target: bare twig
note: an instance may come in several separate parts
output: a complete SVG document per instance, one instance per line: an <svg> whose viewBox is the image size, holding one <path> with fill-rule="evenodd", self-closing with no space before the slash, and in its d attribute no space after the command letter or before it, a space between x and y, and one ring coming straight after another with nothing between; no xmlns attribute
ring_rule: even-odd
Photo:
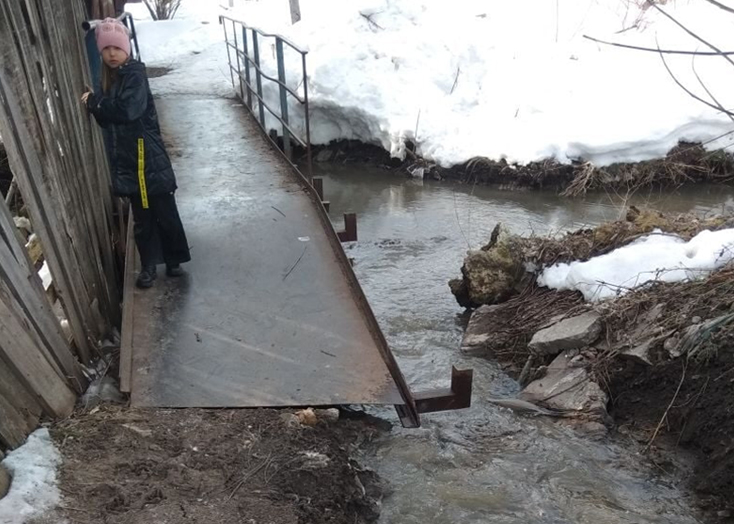
<svg viewBox="0 0 734 524"><path fill-rule="evenodd" d="M660 56L663 63L668 73L676 84L690 96L695 99L711 108L715 109L722 112L731 117L734 113L730 111L713 104L699 96L694 93L689 89L682 84L671 70L663 54L661 52Z"/></svg>
<svg viewBox="0 0 734 524"><path fill-rule="evenodd" d="M675 393L670 403L665 411L654 432L653 435L643 451L643 453L647 453L652 445L664 423L668 415L676 400L684 382L686 374L687 366L687 360L684 364L682 373L681 378Z"/></svg>
<svg viewBox="0 0 734 524"><path fill-rule="evenodd" d="M712 4L728 12L733 13L734 13L734 8L729 7L721 3L716 0L705 0Z"/></svg>
<svg viewBox="0 0 734 524"><path fill-rule="evenodd" d="M367 20L371 28L382 30L384 30L384 28L374 21L372 17L377 13L375 13L368 15L361 12L360 11L360 15Z"/></svg>
<svg viewBox="0 0 734 524"><path fill-rule="evenodd" d="M724 113L734 122L734 115L727 113L725 109L721 103L717 99L702 80L699 75L696 69L695 64L695 58L693 56L691 66L692 70L698 81L701 86L707 94L719 109L720 111Z"/></svg>
<svg viewBox="0 0 734 524"><path fill-rule="evenodd" d="M460 66L457 66L457 69L454 82L451 89L450 94L453 94L454 91L457 86L459 77L461 71Z"/></svg>
<svg viewBox="0 0 734 524"><path fill-rule="evenodd" d="M631 50L651 52L661 52L666 54L681 55L708 56L719 56L734 55L734 51L720 52L693 51L679 50L660 49L637 46L602 40L588 35L583 35L583 38L602 44Z"/></svg>
<svg viewBox="0 0 734 524"><path fill-rule="evenodd" d="M699 41L718 53L734 67L734 61L725 53L720 49L706 40L701 37L689 29L672 16L665 11L656 4L651 2L650 5L678 26L688 34Z"/></svg>
<svg viewBox="0 0 734 524"><path fill-rule="evenodd" d="M304 257L307 247L307 245L305 245L302 253L300 256L289 270L285 275L282 280L285 281L289 275L293 272L296 267Z"/></svg>

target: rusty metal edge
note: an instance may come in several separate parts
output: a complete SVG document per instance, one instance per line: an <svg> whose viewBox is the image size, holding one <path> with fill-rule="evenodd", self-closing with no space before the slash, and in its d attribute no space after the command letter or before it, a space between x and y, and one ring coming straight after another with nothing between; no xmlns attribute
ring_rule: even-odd
<svg viewBox="0 0 734 524"><path fill-rule="evenodd" d="M386 340L377 320L353 270L336 231L328 215L316 188L310 184L308 179L277 145L277 144L262 127L243 99L237 94L237 98L241 103L246 112L255 122L266 140L279 156L289 167L291 172L311 198L318 215L326 232L329 243L336 257L357 305L366 321L370 332L383 358L405 404L394 406L403 426L407 428L420 427L420 417L412 393Z"/></svg>

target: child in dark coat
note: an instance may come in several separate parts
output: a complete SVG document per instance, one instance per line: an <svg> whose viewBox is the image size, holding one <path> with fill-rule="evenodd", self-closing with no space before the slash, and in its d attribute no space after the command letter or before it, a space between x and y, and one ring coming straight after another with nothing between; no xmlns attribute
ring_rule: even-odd
<svg viewBox="0 0 734 524"><path fill-rule="evenodd" d="M144 64L130 58L131 47L128 29L120 22L109 17L96 27L97 44L103 59L101 92L86 92L81 98L104 131L111 169L113 191L116 196L130 198L134 220L134 234L141 260L142 269L137 279L137 287L150 288L156 279L156 264L165 263L167 276L180 276L184 274L180 265L190 260L189 247L177 208L174 193L177 188L175 175L161 136L157 115Z"/></svg>

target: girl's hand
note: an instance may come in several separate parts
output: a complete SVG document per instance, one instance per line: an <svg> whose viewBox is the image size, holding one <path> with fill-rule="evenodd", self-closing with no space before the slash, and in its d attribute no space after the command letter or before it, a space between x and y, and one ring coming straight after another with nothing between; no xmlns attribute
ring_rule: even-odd
<svg viewBox="0 0 734 524"><path fill-rule="evenodd" d="M90 97L92 93L89 90L82 95L81 100L84 105L86 105L89 97Z"/></svg>

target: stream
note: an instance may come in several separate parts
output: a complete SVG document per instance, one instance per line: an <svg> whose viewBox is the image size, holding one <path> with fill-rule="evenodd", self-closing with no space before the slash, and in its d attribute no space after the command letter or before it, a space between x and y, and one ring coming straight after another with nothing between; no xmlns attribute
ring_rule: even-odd
<svg viewBox="0 0 734 524"><path fill-rule="evenodd" d="M323 177L326 197L331 203L331 219L338 225L344 212L357 212L359 241L345 246L348 256L355 259L355 271L406 378L414 390L447 386L452 366L474 369L473 407L467 410L424 415L422 429L401 429L393 410L377 409L372 411L395 422L395 430L380 439L364 461L386 479L389 487L380 522L393 524L496 523L500 524L563 523L702 523L680 479L663 474L639 455L639 448L613 439L595 441L545 418L525 417L482 400L488 397L513 397L519 392L518 384L490 359L463 356L458 350L463 330L462 311L449 291L447 280L458 276L465 251L485 244L498 221L515 233L556 233L619 218L627 203L673 212L719 213L734 206L734 191L725 187L699 187L678 192L652 192L625 199L617 194L600 194L573 200L538 191L502 191L487 187L408 179L374 168L320 164L315 174Z"/></svg>

